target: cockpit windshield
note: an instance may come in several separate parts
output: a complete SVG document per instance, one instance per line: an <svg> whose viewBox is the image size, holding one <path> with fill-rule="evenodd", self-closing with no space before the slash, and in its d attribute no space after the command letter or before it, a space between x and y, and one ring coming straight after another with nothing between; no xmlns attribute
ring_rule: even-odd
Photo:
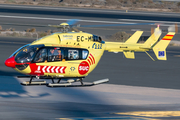
<svg viewBox="0 0 180 120"><path fill-rule="evenodd" d="M28 46L23 49L18 53L15 55L15 61L18 63L22 63L31 62L35 55L35 54L39 49L40 48L44 46L45 45L31 45L29 46Z"/></svg>
<svg viewBox="0 0 180 120"><path fill-rule="evenodd" d="M31 44L27 44L23 46L16 50L9 58L15 56L16 53L20 51L24 48L30 45Z"/></svg>

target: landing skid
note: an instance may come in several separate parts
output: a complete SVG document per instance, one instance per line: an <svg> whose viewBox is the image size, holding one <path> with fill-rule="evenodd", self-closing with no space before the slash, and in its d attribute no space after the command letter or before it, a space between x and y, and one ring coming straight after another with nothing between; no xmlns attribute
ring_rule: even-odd
<svg viewBox="0 0 180 120"><path fill-rule="evenodd" d="M50 83L45 86L50 87L85 87L92 86L100 84L109 82L109 79L105 79L101 80L95 81L92 83L88 84L74 85L70 83Z"/></svg>
<svg viewBox="0 0 180 120"><path fill-rule="evenodd" d="M104 83L109 82L109 79L105 79L92 82L94 83L84 84L82 80L84 77L80 78L78 78L75 80L72 79L68 80L66 81L68 82L61 82L60 83L61 79L60 77L59 79L56 83L53 78L51 78L52 82L53 83L48 83L45 81L39 81L41 80L37 81L32 81L35 76L30 76L30 81L25 81L20 84L26 86L42 85L46 85L48 87L85 87L92 86ZM75 82L80 81L81 84L71 84L73 83L77 83ZM24 76L24 78L26 78L29 76ZM21 78L23 78L22 76Z"/></svg>
<svg viewBox="0 0 180 120"><path fill-rule="evenodd" d="M33 85L47 85L46 81L34 81L30 83L29 81L25 81L20 84L22 85L26 85L24 86Z"/></svg>

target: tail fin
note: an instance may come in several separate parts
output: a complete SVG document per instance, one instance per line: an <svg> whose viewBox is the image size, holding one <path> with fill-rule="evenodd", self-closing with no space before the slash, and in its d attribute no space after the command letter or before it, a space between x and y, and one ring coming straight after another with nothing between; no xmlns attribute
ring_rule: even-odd
<svg viewBox="0 0 180 120"><path fill-rule="evenodd" d="M174 36L175 34L175 32L169 32L166 36L162 37L164 38L160 40L153 48L153 50L158 60L167 60L166 53L166 49L168 45Z"/></svg>
<svg viewBox="0 0 180 120"><path fill-rule="evenodd" d="M137 42L141 36L143 32L144 31L137 31L124 43L137 43Z"/></svg>
<svg viewBox="0 0 180 120"><path fill-rule="evenodd" d="M161 29L158 28L160 27L157 27L154 32L148 39L149 40L146 40L145 44L144 42L144 47L147 48L151 48L158 40L161 35L162 31L161 33Z"/></svg>

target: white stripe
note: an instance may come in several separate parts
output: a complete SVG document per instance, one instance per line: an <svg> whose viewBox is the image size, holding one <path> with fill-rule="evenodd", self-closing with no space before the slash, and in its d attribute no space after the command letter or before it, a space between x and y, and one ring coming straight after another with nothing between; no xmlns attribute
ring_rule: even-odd
<svg viewBox="0 0 180 120"><path fill-rule="evenodd" d="M51 66L50 65L47 69L47 72L50 73L49 69L50 69Z"/></svg>
<svg viewBox="0 0 180 120"><path fill-rule="evenodd" d="M63 66L60 70L60 73L64 73L63 72L64 67Z"/></svg>
<svg viewBox="0 0 180 120"><path fill-rule="evenodd" d="M42 70L45 74L45 68L48 66L44 66Z"/></svg>
<svg viewBox="0 0 180 120"><path fill-rule="evenodd" d="M54 65L52 69L51 70L53 74L54 72L54 70L55 66Z"/></svg>
<svg viewBox="0 0 180 120"><path fill-rule="evenodd" d="M40 67L39 65L37 70L40 71Z"/></svg>
<svg viewBox="0 0 180 120"><path fill-rule="evenodd" d="M57 67L55 71L57 72L55 73L60 73L58 71L59 67Z"/></svg>

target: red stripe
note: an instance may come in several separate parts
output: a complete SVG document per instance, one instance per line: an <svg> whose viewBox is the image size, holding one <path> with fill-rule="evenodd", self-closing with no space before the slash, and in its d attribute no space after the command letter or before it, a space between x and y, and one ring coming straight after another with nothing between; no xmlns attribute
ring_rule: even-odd
<svg viewBox="0 0 180 120"><path fill-rule="evenodd" d="M64 66L45 66L47 67L41 65L31 64L30 63L31 73L28 74L33 75L44 75L44 73L49 73L53 73L52 70L53 67L54 67L53 71L54 69L54 73L64 73L63 74L65 73L65 69L68 67ZM62 70L62 72L60 71L62 67L64 67ZM45 72L43 72L43 67L44 69ZM49 72L47 70L49 67ZM56 71L57 68L57 72Z"/></svg>
<svg viewBox="0 0 180 120"><path fill-rule="evenodd" d="M58 73L62 73L61 72L60 70L63 68L61 67L58 69Z"/></svg>
<svg viewBox="0 0 180 120"><path fill-rule="evenodd" d="M93 56L92 55L91 53L90 55L93 59L94 64L95 64L95 60Z"/></svg>
<svg viewBox="0 0 180 120"><path fill-rule="evenodd" d="M90 59L92 64L93 64L93 61L91 57L89 56L88 58Z"/></svg>
<svg viewBox="0 0 180 120"><path fill-rule="evenodd" d="M65 73L65 71L66 67L65 66L62 70L63 73ZM62 67L61 66L61 68L62 68ZM61 71L60 72L61 74Z"/></svg>
<svg viewBox="0 0 180 120"><path fill-rule="evenodd" d="M64 66L63 73L65 73L66 66L65 68Z"/></svg>
<svg viewBox="0 0 180 120"><path fill-rule="evenodd" d="M175 35L165 35L168 36L172 36L173 37Z"/></svg>
<svg viewBox="0 0 180 120"><path fill-rule="evenodd" d="M170 40L172 39L167 39L163 38L162 40Z"/></svg>
<svg viewBox="0 0 180 120"><path fill-rule="evenodd" d="M56 67L54 66L53 65L50 71L52 72L50 73L55 73L53 72L54 70ZM53 67L54 67L53 71L52 70Z"/></svg>
<svg viewBox="0 0 180 120"><path fill-rule="evenodd" d="M47 68L50 68L48 70L49 72L47 73L51 73L51 67L53 66L49 66L46 68L46 72L47 72Z"/></svg>
<svg viewBox="0 0 180 120"><path fill-rule="evenodd" d="M54 73L57 73L59 72L56 72L57 66L54 68Z"/></svg>
<svg viewBox="0 0 180 120"><path fill-rule="evenodd" d="M91 65L91 63L89 59L87 59L90 65Z"/></svg>

